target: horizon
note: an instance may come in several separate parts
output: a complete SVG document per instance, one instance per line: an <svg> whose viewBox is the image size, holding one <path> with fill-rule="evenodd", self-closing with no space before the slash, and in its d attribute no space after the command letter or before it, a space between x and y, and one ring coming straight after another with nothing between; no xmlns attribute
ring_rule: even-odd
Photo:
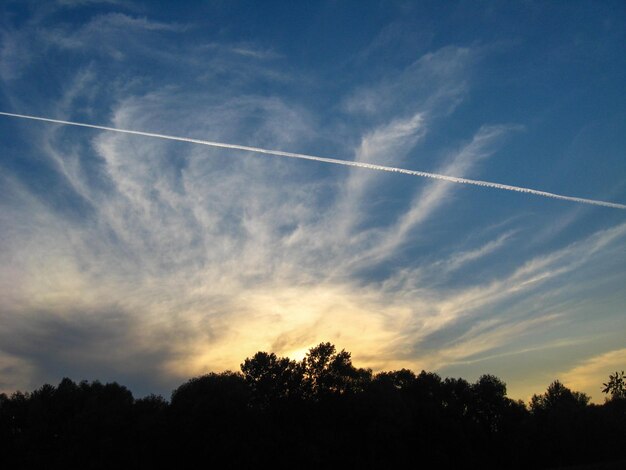
<svg viewBox="0 0 626 470"><path fill-rule="evenodd" d="M116 380L102 381L96 378L91 380L72 377L61 377L59 384L51 383L43 383L31 390L17 390L7 393L0 390L0 394L5 393L6 398L13 399L16 394L23 394L29 397L35 396L40 392L50 386L57 387L63 384L68 380L77 385L87 385L91 386L95 384L109 385L114 384L124 388L130 393L134 400L152 399L158 397L169 403L176 392L192 382L209 377L226 376L239 376L243 380L249 379L250 369L244 369L246 362L257 360L258 355L274 355L279 362L284 359L304 367L309 356L317 348L328 345L332 347L335 353L348 353L348 363L353 371L363 372L370 374L360 378L374 384L387 374L410 372L414 379L419 379L422 374L437 376L444 384L447 380L458 381L465 381L470 387L475 386L483 379L491 380L495 379L504 386L504 397L518 403L522 403L524 408L528 410L532 408L533 398L544 396L556 384L564 385L558 379L552 380L548 385L545 390L539 391L525 398L513 397L509 396L507 384L498 377L487 373L483 374L474 381L469 381L462 377L443 377L435 372L422 370L418 371L407 369L384 370L374 371L370 368L362 368L351 362L351 352L338 349L333 343L325 342L313 346L303 353L299 353L294 357L281 357L269 351L259 351L243 359L238 368L218 371L206 371L202 374L184 379L168 393L159 393L149 392L137 397L130 388ZM614 377L618 379L624 376L624 371L615 371L606 378L607 382L601 384L604 401L592 400L590 396L583 392L582 400L594 405L608 404L616 400L620 400L619 395L607 388L607 384ZM366 393L367 388L361 388L361 393ZM571 390L565 386L569 390L574 393L581 393L577 390Z"/></svg>
<svg viewBox="0 0 626 470"><path fill-rule="evenodd" d="M164 395L189 377L238 368L243 360L261 350L300 360L308 349L326 340L351 353L354 365L376 371L406 369L474 380L491 373L506 382L508 396L526 402L556 380L602 404L602 382L626 365L626 219L622 210L626 201L626 4L619 1L554 3L396 2L316 2L287 6L280 2L187 3L181 8L167 2L54 1L49 3L6 1L0 8L0 187L0 392L25 391L66 378L124 383L136 396ZM255 157L250 151L289 157Z"/></svg>

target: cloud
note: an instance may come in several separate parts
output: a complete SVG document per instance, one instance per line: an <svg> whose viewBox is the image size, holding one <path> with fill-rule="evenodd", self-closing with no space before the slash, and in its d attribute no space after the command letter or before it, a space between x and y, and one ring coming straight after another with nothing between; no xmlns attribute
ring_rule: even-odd
<svg viewBox="0 0 626 470"><path fill-rule="evenodd" d="M56 0L56 4L66 7L79 7L84 5L103 4L112 4L116 5L122 3L118 0Z"/></svg>
<svg viewBox="0 0 626 470"><path fill-rule="evenodd" d="M14 199L15 212L3 212L7 217L18 216L23 221L6 234L20 263L13 266L16 285L28 290L3 293L7 315L44 310L43 318L34 317L35 332L22 332L19 336L54 352L55 366L31 351L13 345L9 354L29 363L32 375L44 370L84 372L88 365L72 364L58 347L77 327L88 340L77 344L77 349L85 348L85 364L126 376L133 375L124 358L116 357L103 364L98 359L107 343L103 337L90 337L86 332L101 323L107 339L119 328L126 332L116 344L159 344L158 351L126 349L125 353L151 364L154 376L172 381L209 370L237 367L238 361L260 349L278 348L277 353L292 355L322 340L330 340L353 351L355 360L372 367L438 367L491 350L558 317L485 320L440 344L438 353L425 354L415 345L465 318L524 292L536 290L554 278L568 273L625 234L624 225L599 233L566 248L528 261L503 279L452 292L423 285L419 272L405 271L381 285L360 282L345 266L341 277L328 276L349 261L355 252L336 250L331 258L323 253L340 240L322 239L311 245L317 224L325 222L316 212L315 198L325 189L315 180L304 182L298 179L302 168L280 161L263 161L219 155L209 158L194 148L175 149L150 141L102 133L92 141L109 179L107 190L92 190L88 195L98 212L94 218L68 225L27 192L21 195L21 210ZM157 115L145 112L165 97L152 95L122 103L115 114L115 125ZM453 267L480 258L503 244L509 232L464 254L453 253L441 264ZM247 102L258 109L285 110L284 120L293 123L288 106L269 105L262 99ZM20 328L3 321L2 333L9 336ZM228 108L214 110L215 119L228 119ZM136 340L143 328L150 333L150 342ZM475 149L459 153L475 160L480 153ZM79 187L82 173L66 173ZM50 147L62 146L63 139L53 135ZM92 311L101 312L84 321L82 314ZM232 124L242 104L235 101ZM214 121L205 108L203 114L208 125ZM144 378L141 386L145 389L155 382ZM281 185L268 184L282 173ZM40 223L46 232L32 229ZM44 331L51 336L37 341Z"/></svg>
<svg viewBox="0 0 626 470"><path fill-rule="evenodd" d="M479 59L481 54L480 50L466 47L447 46L425 54L401 71L394 71L375 85L366 85L362 86L343 100L342 108L347 113L372 117L385 116L391 111L395 113L405 113L409 110L418 108L427 111L437 111L437 115L449 113L462 99L467 89L472 68Z"/></svg>
<svg viewBox="0 0 626 470"><path fill-rule="evenodd" d="M420 311L403 329L395 344L414 345L410 347L403 346L405 354L390 345L388 355L398 357L403 355L419 357L431 367L443 367L449 363L471 358L519 340L521 331L541 325L536 331L563 330L562 322L571 322L566 307L560 307L561 299L571 300L584 294L581 283L575 283L574 293L571 287L559 288L561 284L568 286L567 276L575 273L592 260L596 263L603 259L612 257L626 233L626 225L622 224L609 229L597 232L586 238L561 249L536 257L517 267L503 278L480 283L459 290L441 289L436 286L431 288L424 281L424 276L431 275L432 271L421 272L401 271L383 284L390 294L400 292L406 299L410 299L415 311ZM554 342L554 336L549 335L545 338L536 337L534 341ZM610 246L613 250L599 251Z"/></svg>
<svg viewBox="0 0 626 470"><path fill-rule="evenodd" d="M425 220L447 201L447 197L453 189L450 185L440 181L432 183L413 199L410 209L400 216L392 226L387 229L384 235L371 252L364 256L365 259L372 257L376 260L391 255L406 239L410 232ZM470 143L462 148L438 173L446 175L455 175L462 176L476 163L488 157L493 151L493 143L512 128L505 126L497 126L495 127L484 127L479 130Z"/></svg>
<svg viewBox="0 0 626 470"><path fill-rule="evenodd" d="M356 365L377 368L439 368L521 350L518 338L536 338L528 348L544 348L557 328L572 325L567 303L579 300L588 286L613 286L622 271L616 270L626 229L620 224L591 225L568 240L530 246L526 234L536 232L553 213L547 211L496 223L473 212L454 226L450 215L479 200L455 194L456 185L370 171L276 158L257 158L242 152L77 128L24 126L4 123L18 150L7 149L2 160L14 157L29 170L20 172L7 163L0 175L3 190L0 200L0 364L4 390L33 387L65 376L119 380L140 391L168 393L178 382L210 370L235 369L243 359L261 349L295 357L322 340L352 351ZM74 65L51 74L46 100L31 100L29 110L49 110L62 119L100 122L111 126L324 155L354 155L354 161L415 168L427 164L443 173L477 176L515 127L505 124L477 125L470 136L453 136L434 150L430 138L467 94L480 51L450 46L425 54L406 68L373 83L368 75L356 89L343 90L337 100L351 123L342 128L326 109L321 111L301 96L303 85L286 60L272 61L272 47L255 43L212 42L208 48L185 42L179 26L118 14L94 17L80 25L39 26L39 39L24 42L25 54L33 53L46 37L50 50L72 55ZM17 106L30 89L15 81L9 86ZM92 53L104 40L111 40L103 54ZM143 73L146 57L152 68ZM571 340L566 331L559 341ZM20 73L35 73L26 66Z"/></svg>
<svg viewBox="0 0 626 470"><path fill-rule="evenodd" d="M478 260L495 252L503 247L507 242L514 235L515 231L509 231L500 235L496 238L477 248L455 254L450 259L438 261L433 268L441 266L445 273L449 273L460 269Z"/></svg>
<svg viewBox="0 0 626 470"><path fill-rule="evenodd" d="M417 113L405 119L396 119L375 128L363 137L356 151L355 160L358 164L365 163L393 165L400 161L425 135L425 119L422 113ZM349 174L347 180L341 184L339 197L337 203L337 210L333 217L333 223L345 237L361 223L368 208L367 202L373 193L377 192L377 182L382 177L374 172L361 171L357 169Z"/></svg>
<svg viewBox="0 0 626 470"><path fill-rule="evenodd" d="M30 60L30 55L15 33L7 31L2 31L1 34L0 59L0 77L4 80L10 80L17 77L22 66Z"/></svg>
<svg viewBox="0 0 626 470"><path fill-rule="evenodd" d="M1 316L3 324L0 334L0 362L9 373L8 378L18 383L33 384L34 380L55 382L62 376L72 375L74 379L113 380L128 384L140 394L175 385L170 378L164 376L160 368L161 363L170 356L167 348L156 346L151 337L154 332L154 325L134 323L124 312L106 310L98 311L79 310L73 311L66 307L64 313L46 311L30 312L21 316L5 314ZM7 388L14 384L4 383Z"/></svg>
<svg viewBox="0 0 626 470"><path fill-rule="evenodd" d="M217 42L213 42L202 45L201 48L204 49L222 51L228 53L258 60L272 60L282 58L283 56L271 48L263 48L251 43L243 42L239 43L227 44Z"/></svg>
<svg viewBox="0 0 626 470"><path fill-rule="evenodd" d="M121 13L114 12L97 15L77 30L65 29L49 30L45 36L47 40L62 48L75 49L92 48L95 41L101 41L105 39L103 46L108 49L112 42L119 43L120 39L130 39L135 44L141 36L137 33L150 32L183 32L187 26L160 22L141 17L136 17Z"/></svg>
<svg viewBox="0 0 626 470"><path fill-rule="evenodd" d="M30 362L25 358L8 355L0 352L0 393L16 391L16 384L29 389L34 389L42 385L39 380L39 374L35 373Z"/></svg>

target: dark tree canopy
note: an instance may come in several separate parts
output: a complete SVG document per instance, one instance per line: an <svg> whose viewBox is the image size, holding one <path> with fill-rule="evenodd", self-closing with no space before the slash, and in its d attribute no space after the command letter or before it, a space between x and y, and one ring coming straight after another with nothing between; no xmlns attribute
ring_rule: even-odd
<svg viewBox="0 0 626 470"><path fill-rule="evenodd" d="M560 413L574 412L577 410L584 409L587 405L590 399L586 394L579 392L572 391L563 385L560 381L556 380L550 384L546 392L541 395L535 395L531 398L530 407L531 411L536 414L553 413Z"/></svg>
<svg viewBox="0 0 626 470"><path fill-rule="evenodd" d="M604 388L603 388L602 392L606 394L610 394L613 400L622 400L626 399L626 377L624 371L618 372L616 371L615 373L610 375L607 383L603 383Z"/></svg>
<svg viewBox="0 0 626 470"><path fill-rule="evenodd" d="M169 402L157 394L135 399L127 388L116 383L78 382L65 378L56 386L46 384L30 393L0 394L0 465L4 468L152 468L166 466L174 468L206 467L247 468L265 466L283 468L379 468L414 467L447 469L566 468L571 465L603 464L602 468L626 468L622 449L626 447L626 404L623 372L611 375L603 390L612 396L604 405L589 405L589 397L554 380L543 394L533 396L528 406L507 397L506 383L494 375L483 374L473 384L461 378L442 378L437 373L422 371L418 374L406 369L376 373L354 366L349 351L338 351L332 343L322 343L310 349L302 362L260 351L242 362L240 372L211 373L188 380L173 391Z"/></svg>
<svg viewBox="0 0 626 470"><path fill-rule="evenodd" d="M343 350L337 354L335 346L330 343L322 343L315 347L311 348L302 362L303 374L303 384L306 395L312 398L317 398L331 394L339 395L361 391L365 385L371 378L371 370L357 369L352 365L351 354Z"/></svg>
<svg viewBox="0 0 626 470"><path fill-rule="evenodd" d="M287 358L278 358L274 353L258 352L252 358L248 358L240 365L244 379L249 388L254 404L262 408L266 408L281 400L297 398L302 394L303 365Z"/></svg>

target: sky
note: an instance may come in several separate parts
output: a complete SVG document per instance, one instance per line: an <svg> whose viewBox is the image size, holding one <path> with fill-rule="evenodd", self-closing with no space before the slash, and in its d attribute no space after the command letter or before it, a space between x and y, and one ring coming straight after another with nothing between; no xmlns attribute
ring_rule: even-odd
<svg viewBox="0 0 626 470"><path fill-rule="evenodd" d="M483 373L495 374L507 383L509 397L527 400L556 379L602 403L601 383L626 366L626 211L398 174L0 116L0 391L29 390L65 378L122 382L138 396L169 393L188 378L214 371L237 370L243 360L261 349L300 360L309 348L327 340L352 353L353 364L378 371L405 368L475 381ZM494 182L625 205L626 201L626 5L623 1L565 2L245 1L183 2L61 0L46 2L8 0L0 4L0 111L389 166Z"/></svg>

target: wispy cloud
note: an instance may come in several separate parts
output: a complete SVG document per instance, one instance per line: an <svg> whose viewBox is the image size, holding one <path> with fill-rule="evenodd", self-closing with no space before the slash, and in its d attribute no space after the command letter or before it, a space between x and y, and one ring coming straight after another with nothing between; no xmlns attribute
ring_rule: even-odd
<svg viewBox="0 0 626 470"><path fill-rule="evenodd" d="M515 231L509 231L502 234L496 238L477 248L454 254L450 259L437 261L432 268L441 267L446 274L457 270L469 264L493 253L502 248L511 238L515 233Z"/></svg>
<svg viewBox="0 0 626 470"><path fill-rule="evenodd" d="M74 49L91 48L94 41L105 39L106 47L114 37L116 44L120 39L120 34L127 39L132 38L133 42L139 39L137 32L183 32L187 26L156 21L143 17L136 17L121 13L107 13L96 16L79 29L75 31L70 29L65 30L61 29L51 30L45 36L47 40L56 45L65 48Z"/></svg>
<svg viewBox="0 0 626 470"><path fill-rule="evenodd" d="M228 367L256 349L281 346L285 355L328 338L354 345L355 356L374 366L402 363L402 350L408 351L403 364L437 367L495 348L521 332L553 320L554 316L478 324L457 338L450 349L443 344L436 355L419 357L412 345L470 315L570 272L626 233L624 225L597 233L580 242L531 260L509 274L507 278L451 293L419 286L419 275L403 270L403 279L385 283L382 289L373 285L358 286L355 280L327 283L321 277L352 256L350 250L331 259L322 256L312 263L311 258L329 245L307 247L308 239L293 242L293 232L298 226L316 224L315 207L306 203L319 188L291 182L279 187L266 185L281 163L267 169L267 162L219 157L227 166L197 156L191 148L175 172L165 148L151 141L133 143L125 136L102 134L95 139L95 147L104 161L113 191L90 194L99 211L94 226L80 224L69 227L26 192L22 214L23 228L31 232L28 246L19 230L10 235L22 264L15 267L21 285L30 290L13 296L15 303L4 304L8 311L54 308L47 315L59 315L79 300L84 312L106 304L113 291L117 309L121 308L132 325L152 323L152 335L168 334L168 353L160 357L162 374L178 377L212 368ZM457 266L483 256L502 245L510 235L510 231L466 254L453 253L444 265ZM145 114L136 99L115 113L120 125ZM36 222L46 227L46 234L31 229ZM250 173L263 177L257 181L250 180ZM57 276L46 279L53 266ZM39 247L29 257L25 254L35 246ZM80 179L80 172L67 177Z"/></svg>
<svg viewBox="0 0 626 470"><path fill-rule="evenodd" d="M377 85L363 85L343 101L343 108L346 112L374 117L388 114L392 110L396 113L403 113L417 108L426 111L437 111L437 114L444 114L451 111L462 99L466 92L473 65L480 59L480 50L469 48L448 46L422 56L402 71L394 71L393 75L382 79Z"/></svg>
<svg viewBox="0 0 626 470"><path fill-rule="evenodd" d="M449 361L454 362L490 351L518 337L521 331L539 324L544 325L558 319L565 321L568 317L559 312L558 298L574 295L569 289L562 291L554 286L555 281L579 269L591 260L601 248L612 244L614 252L626 233L626 225L622 225L598 232L565 248L531 259L508 274L505 278L481 283L470 287L454 291L429 287L422 279L432 273L404 271L384 283L391 293L402 292L403 297L411 299L415 311L422 311L401 331L402 339L395 344L415 344L405 353L411 356L420 357L431 367L442 367ZM437 351L431 356L423 354L429 347L429 337L437 336ZM400 356L400 352L390 346L390 355Z"/></svg>
<svg viewBox="0 0 626 470"><path fill-rule="evenodd" d="M437 181L428 186L424 191L415 197L409 210L402 214L394 224L386 230L384 235L371 252L366 255L365 259L371 257L377 260L394 252L406 239L409 233L425 220L447 201L447 197L453 189L443 182ZM501 137L503 133L510 129L504 126L481 128L469 144L463 147L442 169L439 174L464 175L474 164L487 157L493 152L493 144L495 140Z"/></svg>
<svg viewBox="0 0 626 470"><path fill-rule="evenodd" d="M223 51L228 53L259 60L272 60L282 58L283 56L271 48L262 48L250 43L243 42L239 43L228 44L213 42L201 46L201 49L205 49Z"/></svg>
<svg viewBox="0 0 626 470"><path fill-rule="evenodd" d="M242 146L309 152L339 154L356 164L422 168L422 164L454 176L480 176L488 159L506 145L515 125L477 125L471 134L453 138L433 151L430 138L467 95L480 51L470 48L447 47L425 54L397 73L390 71L373 85L365 82L339 96L340 108L360 124L336 130L334 121L290 94L277 92L291 80L288 60L273 61L273 49L257 44L225 41L206 48L183 42L159 49L163 35L179 36L182 27L117 13L91 18L80 27L40 25L39 38L50 38L48 47L78 56L79 66L50 78L60 85L46 101L32 100L29 110L46 109L62 120L99 122L120 129L135 129L239 145L227 149L63 126L12 126L19 151L7 148L5 160L19 153L20 163L45 170L46 184L36 188L31 176L6 165L0 175L3 191L0 200L0 366L4 389L24 388L65 375L119 379L145 391L165 391L190 375L239 366L242 359L262 348L295 357L319 341L331 341L353 352L356 364L378 368L439 368L523 349L515 340L569 325L566 299L578 299L585 284L614 285L616 272L598 268L595 279L584 279L587 267L619 262L626 228L623 224L594 226L572 237L573 243L533 244L527 238L545 219L527 216L484 224L474 213L456 230L448 225L452 208L467 199L454 192L462 186L373 171L276 158L252 158ZM157 57L164 76L115 75L145 57ZM104 39L113 40L105 55L88 53ZM548 339L542 336L525 349L546 347ZM38 42L25 41L26 54L34 52ZM117 51L123 54L114 60L103 56ZM172 75L183 62L187 73ZM288 76L278 84L269 77ZM11 68L12 51L3 63ZM406 249L421 244L422 252ZM18 98L14 106L29 104Z"/></svg>

